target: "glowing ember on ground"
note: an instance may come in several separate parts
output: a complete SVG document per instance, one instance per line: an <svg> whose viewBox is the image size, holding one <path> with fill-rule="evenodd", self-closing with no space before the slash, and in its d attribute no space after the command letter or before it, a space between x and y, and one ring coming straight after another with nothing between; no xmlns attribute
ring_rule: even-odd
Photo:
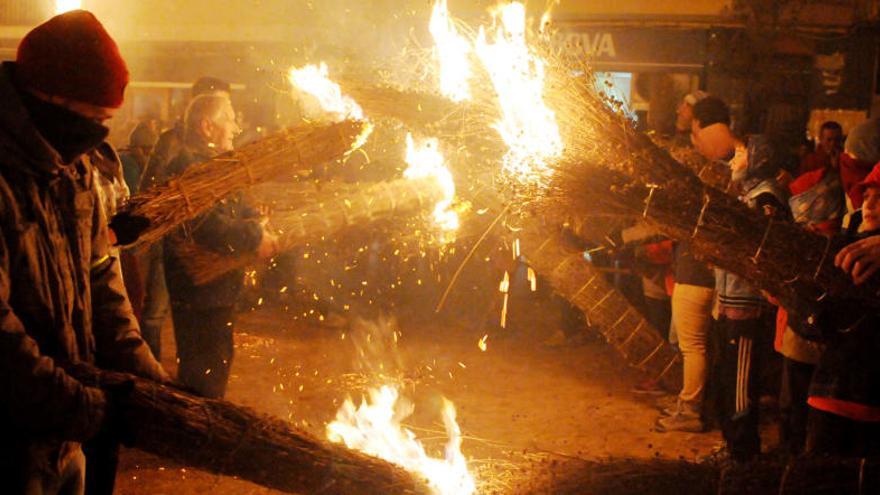
<svg viewBox="0 0 880 495"><path fill-rule="evenodd" d="M364 115L360 106L352 99L342 94L340 86L329 79L329 73L327 65L322 62L318 65L308 65L298 69L294 68L289 71L289 80L292 85L302 92L315 98L323 111L332 115L338 121L346 119L364 120Z"/></svg>
<svg viewBox="0 0 880 495"><path fill-rule="evenodd" d="M412 414L414 407L411 403L399 400L398 390L390 385L369 391L369 402L365 397L358 408L349 398L341 407L334 421L327 426L327 438L334 442L344 442L346 446L398 465L409 471L424 476L435 493L443 495L467 495L475 492L475 483L467 468L466 461L460 449L462 440L453 404L445 399L442 412L444 423L449 440L446 445L444 459L430 457L413 432L403 427L400 422Z"/></svg>
<svg viewBox="0 0 880 495"><path fill-rule="evenodd" d="M469 62L469 56L472 51L470 43L457 32L449 13L446 0L437 0L434 5L429 26L429 30L435 42L435 54L440 66L439 80L441 93L455 102L469 100L471 95L468 81L472 74Z"/></svg>
<svg viewBox="0 0 880 495"><path fill-rule="evenodd" d="M450 171L445 165L444 156L440 153L438 140L433 138L425 139L417 143L408 132L406 139L407 147L405 160L408 166L404 173L404 177L412 179L431 177L438 181L444 193L444 199L436 204L433 215L435 221L444 231L455 231L459 225L459 219L457 213L450 208L455 195L455 185Z"/></svg>
<svg viewBox="0 0 880 495"><path fill-rule="evenodd" d="M551 171L550 167L551 161L562 156L563 146L554 112L546 106L543 99L545 62L529 48L526 37L525 7L522 3L514 2L499 7L493 14L496 26L490 35L481 27L476 43L476 53L489 74L497 94L503 119L494 125L509 148L503 159L503 170L508 176L527 184L542 184Z"/></svg>

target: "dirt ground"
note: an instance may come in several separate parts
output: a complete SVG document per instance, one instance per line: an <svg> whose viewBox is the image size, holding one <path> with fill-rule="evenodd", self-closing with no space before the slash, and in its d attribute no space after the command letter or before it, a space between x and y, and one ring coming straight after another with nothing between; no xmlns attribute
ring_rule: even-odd
<svg viewBox="0 0 880 495"><path fill-rule="evenodd" d="M546 460L591 459L614 457L693 459L709 452L720 440L718 433L658 433L652 429L658 413L653 401L634 396L630 390L640 377L626 368L609 347L598 341L563 347L547 347L540 343L559 323L548 317L545 322L527 325L528 329L490 334L485 352L477 346L481 336L472 330L437 323L417 324L401 322L398 359L405 378L402 393L415 402L415 414L406 422L438 456L446 439L439 413L441 395L455 404L464 438L462 449L476 478L481 493L507 493L529 474L530 466L549 465ZM227 399L289 420L320 436L348 394L359 400L367 383L349 330L310 327L293 321L280 311L265 309L241 315L236 336L236 355ZM120 494L265 494L278 493L247 482L187 468L136 450L125 450L122 457L117 487ZM164 337L164 360L167 367L174 370L173 338L169 328Z"/></svg>

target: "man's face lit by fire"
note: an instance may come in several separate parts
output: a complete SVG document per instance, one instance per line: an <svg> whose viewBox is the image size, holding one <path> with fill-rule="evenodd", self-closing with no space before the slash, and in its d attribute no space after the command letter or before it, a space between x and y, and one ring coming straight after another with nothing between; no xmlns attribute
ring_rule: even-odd
<svg viewBox="0 0 880 495"><path fill-rule="evenodd" d="M231 151L234 147L234 138L239 134L241 130L236 121L236 115L230 100L226 101L216 117L212 120L207 120L203 125L203 133L209 144L216 150L220 152Z"/></svg>

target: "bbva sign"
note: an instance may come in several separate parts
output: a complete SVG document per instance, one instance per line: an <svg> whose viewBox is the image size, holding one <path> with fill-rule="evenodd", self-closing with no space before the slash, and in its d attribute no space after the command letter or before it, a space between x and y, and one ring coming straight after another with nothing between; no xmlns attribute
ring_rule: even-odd
<svg viewBox="0 0 880 495"><path fill-rule="evenodd" d="M613 34L608 32L560 32L557 36L559 42L570 48L581 48L588 55L595 57L600 57L617 58L617 52Z"/></svg>

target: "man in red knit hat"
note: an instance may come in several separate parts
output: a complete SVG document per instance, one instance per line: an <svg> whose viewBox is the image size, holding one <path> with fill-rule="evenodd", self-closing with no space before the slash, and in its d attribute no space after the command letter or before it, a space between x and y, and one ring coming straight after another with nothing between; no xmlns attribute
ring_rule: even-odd
<svg viewBox="0 0 880 495"><path fill-rule="evenodd" d="M121 106L129 73L115 43L92 13L75 11L54 17L28 33L20 43L16 61L0 65L0 291L0 439L0 474L5 494L81 494L86 489L85 460L81 444L101 437L113 441L131 438L125 420L126 388L100 389L81 382L67 373L73 366L88 364L130 372L165 382L167 376L142 339L123 286L118 259L111 255L107 224L97 198L94 167L101 161L115 159L103 143L109 131L103 124ZM108 484L89 493L112 491L112 476Z"/></svg>

